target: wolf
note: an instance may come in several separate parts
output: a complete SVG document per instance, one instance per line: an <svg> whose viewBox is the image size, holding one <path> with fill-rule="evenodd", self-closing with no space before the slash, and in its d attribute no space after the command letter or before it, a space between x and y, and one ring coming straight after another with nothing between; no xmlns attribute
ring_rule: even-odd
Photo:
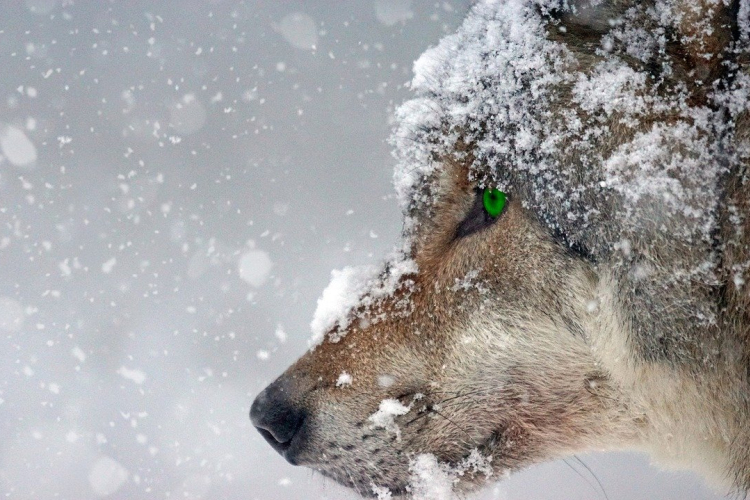
<svg viewBox="0 0 750 500"><path fill-rule="evenodd" d="M750 0L484 0L473 6L461 27L418 58L411 87L415 97L398 108L392 140L396 158L394 182L404 213L403 243L380 269L338 271L319 303L312 326L317 336L312 348L254 399L249 416L261 435L292 464L309 467L367 496L437 498L436 483L462 492L532 464L592 450L639 450L668 466L693 469L724 490L744 496L750 487Z"/></svg>

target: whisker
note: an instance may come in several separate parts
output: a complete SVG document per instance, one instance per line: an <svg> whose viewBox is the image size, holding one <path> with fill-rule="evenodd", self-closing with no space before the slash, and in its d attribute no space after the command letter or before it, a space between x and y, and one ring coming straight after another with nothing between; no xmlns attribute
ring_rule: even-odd
<svg viewBox="0 0 750 500"><path fill-rule="evenodd" d="M574 459L584 467L594 479L598 485L602 492L606 500L609 500L607 493L597 475L593 473L589 466L582 461L577 455L573 455Z"/></svg>
<svg viewBox="0 0 750 500"><path fill-rule="evenodd" d="M473 442L474 440L469 433L457 424L451 419L443 414L439 411L435 409L432 409L433 412L439 415L455 426L455 427L468 436L470 442Z"/></svg>
<svg viewBox="0 0 750 500"><path fill-rule="evenodd" d="M453 396L439 400L439 401L427 404L427 409L418 413L417 416L406 422L404 426L408 426L420 419L424 418L432 412L437 413L435 407L453 406L460 403L461 398L463 398L477 395L486 392L483 390L473 390L468 392L452 391L434 391L427 393L421 393L425 396L428 396L436 394L450 394ZM444 415L440 415L446 418Z"/></svg>
<svg viewBox="0 0 750 500"><path fill-rule="evenodd" d="M586 482L588 486L592 488L593 490L598 491L592 482L582 473L571 464L567 459L563 458L562 460L565 464L568 467L579 477Z"/></svg>

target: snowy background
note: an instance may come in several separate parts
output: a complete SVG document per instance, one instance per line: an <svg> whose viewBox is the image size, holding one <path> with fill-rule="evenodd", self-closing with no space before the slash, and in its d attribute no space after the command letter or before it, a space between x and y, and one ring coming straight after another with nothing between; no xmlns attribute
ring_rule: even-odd
<svg viewBox="0 0 750 500"><path fill-rule="evenodd" d="M351 494L305 469L290 466L258 436L246 416L253 397L306 349L316 299L329 280L331 268L377 262L397 241L401 220L391 183L392 163L387 142L394 106L408 97L412 60L459 24L470 3L397 0L245 2L214 0L91 2L64 0L10 0L0 3L0 473L0 496L15 499L275 499L352 498ZM659 472L635 454L581 456L611 499L720 499L691 474ZM572 459L534 468L486 490L479 498L520 499L606 499L605 494L582 464Z"/></svg>

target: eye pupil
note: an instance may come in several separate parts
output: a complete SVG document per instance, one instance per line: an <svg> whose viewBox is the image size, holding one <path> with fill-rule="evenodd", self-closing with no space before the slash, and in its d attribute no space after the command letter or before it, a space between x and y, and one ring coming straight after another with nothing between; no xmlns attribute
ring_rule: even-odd
<svg viewBox="0 0 750 500"><path fill-rule="evenodd" d="M483 200L484 208L488 215L494 218L498 217L502 211L506 202L506 194L503 192L496 189L484 189L483 194Z"/></svg>

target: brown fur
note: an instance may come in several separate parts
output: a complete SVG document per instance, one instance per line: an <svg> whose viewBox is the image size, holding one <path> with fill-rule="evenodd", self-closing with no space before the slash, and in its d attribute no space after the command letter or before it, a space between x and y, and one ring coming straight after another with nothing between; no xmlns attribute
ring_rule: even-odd
<svg viewBox="0 0 750 500"><path fill-rule="evenodd" d="M718 222L710 238L688 229L696 223L690 216L663 210L656 199L643 199L636 218L618 221L613 216L627 206L623 197L592 190L583 194L578 206L597 208L580 229L533 196L534 180L521 170L484 168L488 160L476 150L477 138L466 131L444 130L430 133L459 136L452 153L440 158L443 167L423 179L420 187L427 195L408 207L410 251L419 271L403 277L397 292L355 312L350 326L304 355L275 384L295 408L303 408L305 417L284 455L294 463L306 465L369 496L375 486L389 488L394 494L407 493L414 457L432 453L440 462L457 465L475 449L489 458L496 474L589 449L634 449L648 451L665 464L697 469L715 482L743 493L750 489L750 202L747 195L750 151L750 114L725 112L723 125L699 129L695 141L716 152L711 161L727 166L720 181L720 200L696 200L705 211L715 210ZM694 124L679 106L723 113L715 92L732 88L739 74L749 76L748 52L739 41L736 2L686 1L668 3L676 21L665 28L653 14L654 3L613 1L593 9L581 0L574 9L546 11L549 38L565 45L575 57L570 63L581 75L590 75L609 56L598 50L603 37L611 37L613 54L650 76L648 91L678 107L653 106L626 127L621 111L608 116L586 111L573 102L571 85L556 88L558 111L547 120L564 128L565 112L575 112L584 124L582 135L572 136L561 147L560 162L593 186L592 166L656 125ZM497 222L476 233L457 239L457 228L476 204L476 190L488 184L506 186L511 199ZM608 19L621 18L648 31L664 31L664 50L648 60L628 52L627 39ZM375 427L369 417L390 397L411 409L394 420L398 430ZM706 154L675 141L670 152L688 161ZM681 184L700 193L699 179L673 174ZM480 473L460 477L459 488L480 483ZM352 375L352 385L336 386L341 373ZM710 272L689 274L705 262L713 263Z"/></svg>

